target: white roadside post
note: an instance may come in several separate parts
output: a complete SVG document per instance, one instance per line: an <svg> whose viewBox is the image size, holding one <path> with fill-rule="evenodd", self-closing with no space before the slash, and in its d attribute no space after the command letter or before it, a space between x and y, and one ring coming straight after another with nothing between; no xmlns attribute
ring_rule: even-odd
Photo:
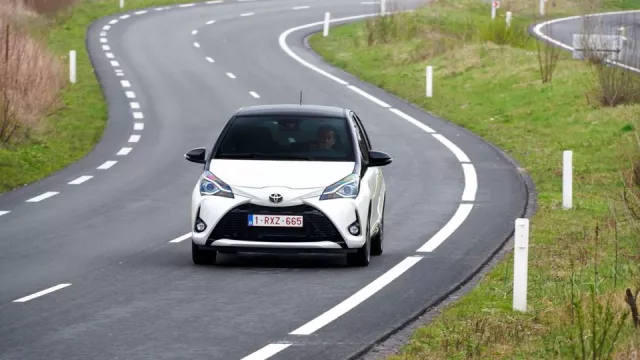
<svg viewBox="0 0 640 360"><path fill-rule="evenodd" d="M512 19L512 13L511 11L507 11L506 14L506 23L507 27L510 27Z"/></svg>
<svg viewBox="0 0 640 360"><path fill-rule="evenodd" d="M329 32L329 28L330 14L329 12L325 12L324 27L323 36L326 37L328 36Z"/></svg>
<svg viewBox="0 0 640 360"><path fill-rule="evenodd" d="M124 0L119 0L119 5L121 9L124 7Z"/></svg>
<svg viewBox="0 0 640 360"><path fill-rule="evenodd" d="M496 15L496 11L500 6L500 1L494 0L493 2L492 0L491 18L493 20L495 19Z"/></svg>
<svg viewBox="0 0 640 360"><path fill-rule="evenodd" d="M545 4L546 0L539 0L539 12L541 16L544 16L545 12Z"/></svg>
<svg viewBox="0 0 640 360"><path fill-rule="evenodd" d="M433 87L433 71L432 66L427 66L426 69L426 97L430 98L432 97Z"/></svg>
<svg viewBox="0 0 640 360"><path fill-rule="evenodd" d="M386 0L381 0L380 4L381 8L380 7L381 11L381 15L384 16L386 15Z"/></svg>
<svg viewBox="0 0 640 360"><path fill-rule="evenodd" d="M563 209L572 209L572 150L567 150L563 152L563 177L562 181L563 187Z"/></svg>
<svg viewBox="0 0 640 360"><path fill-rule="evenodd" d="M528 256L529 234L529 219L523 218L518 218L515 221L514 246L515 245L514 251L513 306L513 310L525 312L527 307L528 269Z"/></svg>
<svg viewBox="0 0 640 360"><path fill-rule="evenodd" d="M71 50L69 54L69 72L70 82L72 83L76 83L76 52L75 50Z"/></svg>

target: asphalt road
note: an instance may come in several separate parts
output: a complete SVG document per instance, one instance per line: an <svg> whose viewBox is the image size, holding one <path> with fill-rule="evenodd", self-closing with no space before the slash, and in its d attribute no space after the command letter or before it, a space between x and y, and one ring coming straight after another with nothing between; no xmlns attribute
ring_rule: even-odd
<svg viewBox="0 0 640 360"><path fill-rule="evenodd" d="M291 28L322 21L326 10L335 18L371 13L375 7L348 0L265 0L250 2L225 1L115 15L98 21L88 30L87 45L109 104L109 123L103 139L85 159L42 181L0 196L0 237L0 359L240 359L257 351L256 360L280 349L271 359L344 359L358 353L467 281L501 246L512 231L514 219L523 215L528 200L525 185L517 169L501 153L472 134L327 65L304 45L304 38L322 25L284 33ZM302 89L305 102L349 107L359 113L376 148L390 153L395 161L384 172L388 185L385 227L385 253L365 268L346 268L343 257L327 256L224 255L218 267L197 267L191 261L189 240L177 241L189 231L190 194L202 168L183 159L183 154L192 147L211 146L223 125L236 108L254 104L297 103ZM309 322L312 329L305 335L290 334ZM346 312L334 307L345 300L352 301ZM348 82L355 90L326 75ZM328 317L313 321L328 310ZM44 295L28 297L49 288Z"/></svg>

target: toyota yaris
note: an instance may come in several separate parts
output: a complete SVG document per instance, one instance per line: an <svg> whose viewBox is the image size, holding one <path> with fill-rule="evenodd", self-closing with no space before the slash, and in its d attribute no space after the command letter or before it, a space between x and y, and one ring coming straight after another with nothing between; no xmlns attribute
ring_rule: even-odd
<svg viewBox="0 0 640 360"><path fill-rule="evenodd" d="M362 122L353 111L337 107L306 105L265 105L241 108L232 115L209 153L203 148L194 148L184 155L187 160L205 165L193 191L191 211L192 245L192 259L195 264L215 263L217 252L294 252L345 253L348 264L354 266L368 266L371 254L380 255L383 250L383 232L386 186L381 167L391 163L392 159L388 154L373 150Z"/></svg>

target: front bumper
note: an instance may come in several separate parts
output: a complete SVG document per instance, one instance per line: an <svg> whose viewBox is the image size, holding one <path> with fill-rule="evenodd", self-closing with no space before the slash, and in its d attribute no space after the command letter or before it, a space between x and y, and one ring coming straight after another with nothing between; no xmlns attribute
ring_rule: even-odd
<svg viewBox="0 0 640 360"><path fill-rule="evenodd" d="M357 199L335 199L322 201L312 198L299 201L295 205L283 206L271 206L252 203L249 198L237 197L233 199L209 196L198 198L199 205L192 216L192 226L197 219L204 221L207 227L203 232L193 231L193 242L197 245L222 251L263 252L303 252L336 253L352 252L363 246L369 204ZM297 228L248 226L248 214L283 215L303 215L303 227ZM351 235L347 228L357 221L361 230L357 236Z"/></svg>

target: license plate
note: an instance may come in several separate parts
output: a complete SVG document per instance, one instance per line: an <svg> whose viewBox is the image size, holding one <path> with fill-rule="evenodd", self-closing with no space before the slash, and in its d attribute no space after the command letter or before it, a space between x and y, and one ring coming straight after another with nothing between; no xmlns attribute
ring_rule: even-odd
<svg viewBox="0 0 640 360"><path fill-rule="evenodd" d="M277 215L260 215L248 214L248 226L273 227L303 227L303 216Z"/></svg>

